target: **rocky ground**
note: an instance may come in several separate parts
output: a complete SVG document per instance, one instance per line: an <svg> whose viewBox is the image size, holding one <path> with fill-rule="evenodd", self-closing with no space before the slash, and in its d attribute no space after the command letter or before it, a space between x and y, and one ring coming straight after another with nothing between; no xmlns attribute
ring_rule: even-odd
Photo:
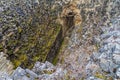
<svg viewBox="0 0 120 80"><path fill-rule="evenodd" d="M105 27L103 31L106 33L104 33L100 36L101 42L101 46L98 51L97 53L93 53L90 58L89 62L86 67L86 72L88 72L88 74L91 78L91 75L93 78L93 75L97 77L103 76L104 74L104 77L100 77L104 80L105 79L109 80L114 79L119 80L120 76L119 75L119 65L120 67L119 62L120 59L119 55L120 51L118 50L120 50L120 46L119 41L120 43L119 39L120 40L119 38L120 34L120 16L119 16L115 18L110 22L112 22L111 25L106 28ZM93 79L95 79L94 77Z"/></svg>
<svg viewBox="0 0 120 80"><path fill-rule="evenodd" d="M90 74L89 69L87 72L85 71L87 68L91 68L94 69L94 67L96 71L92 70L90 70L94 72L93 74L98 77L105 76L101 78L104 80L107 77L102 74L103 75L98 75L100 74L98 68L100 67L98 66L97 66L90 61L95 57L93 55L97 56L99 51L99 49L104 48L101 46L105 46L101 43L103 43L104 39L101 38L101 35L105 34L106 32L111 33L105 29L110 29L110 27L115 26L117 24L118 24L117 28L118 27L119 28L119 23L113 24L115 23L112 21L116 20L118 22L120 21L116 18L118 18L120 13L119 12L119 5L116 4L119 4L119 1L111 2L113 1L102 1L98 0L100 1L95 1L94 0L93 5L86 6L82 6L81 15L83 18L84 19L82 25L81 26L83 27L83 31L81 33L80 30L81 29L78 25L73 31L71 37L70 36L69 42L67 46L63 52L61 52L60 56L60 61L62 65L62 68L64 65L64 68L68 70L70 75L72 75L69 77L73 77L77 80L80 80L83 76L83 80L86 75L88 76ZM119 30L118 28L118 33L116 34L119 34ZM102 65L103 68L103 64L99 64ZM108 53L110 51L109 49ZM108 55L106 56L107 58L108 56ZM104 56L105 58L105 55L103 55ZM97 61L96 63L98 63ZM89 78L87 79L89 80ZM85 5L85 2L84 4ZM119 43L119 40L118 41ZM87 73L88 72L88 75Z"/></svg>
<svg viewBox="0 0 120 80"><path fill-rule="evenodd" d="M24 69L20 67L18 67L10 76L6 73L5 73L8 69L6 66L6 70L2 72L0 80L119 80L120 78L120 0L95 0L97 1L92 0L88 0L87 2L84 0L75 0L78 4L79 9L81 10L81 14L83 22L82 22L81 26L75 26L74 30L71 33L71 37L67 36L65 39L63 48L60 52L57 58L58 62L55 67L53 64L52 64L46 61L45 63L40 62L36 62L36 63L33 68L34 69ZM68 0L64 1L56 1L57 4L61 5L66 4ZM1 7L1 11L3 10ZM5 59L5 61L9 61L7 60ZM1 60L3 60L2 57ZM1 70L2 71L3 67Z"/></svg>

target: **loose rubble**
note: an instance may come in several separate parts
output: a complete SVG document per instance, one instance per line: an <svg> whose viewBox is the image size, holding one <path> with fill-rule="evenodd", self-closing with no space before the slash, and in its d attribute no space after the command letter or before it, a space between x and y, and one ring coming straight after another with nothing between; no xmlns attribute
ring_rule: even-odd
<svg viewBox="0 0 120 80"><path fill-rule="evenodd" d="M101 48L100 48L98 53L96 54L100 56L94 57L94 55L91 56L97 59L90 60L89 63L91 67L92 65L91 63L95 63L93 64L99 67L96 69L100 69L100 70L105 72L109 74L104 75L106 76L113 77L113 79L118 79L120 76L119 70L120 68L120 43L119 39L120 41L120 35L119 37L120 33L120 17L119 15L116 19L115 17L115 21L116 23L113 22L111 26L107 28L106 32L101 35L101 42L102 40L101 44ZM91 76L95 74L95 72L99 71L98 70L92 69L91 68L92 73L88 74L91 75ZM86 69L88 70L90 69L90 67L88 68Z"/></svg>
<svg viewBox="0 0 120 80"><path fill-rule="evenodd" d="M1 78L0 76L0 80L36 80L34 79L41 80L54 80L58 79L61 80L65 79L65 74L66 76L67 71L62 69L63 68L57 68L53 65L50 63L46 61L45 63L37 62L36 63L32 70L26 69L22 69L24 68L19 67L11 74L13 75L9 75L5 73L4 74L0 74Z"/></svg>

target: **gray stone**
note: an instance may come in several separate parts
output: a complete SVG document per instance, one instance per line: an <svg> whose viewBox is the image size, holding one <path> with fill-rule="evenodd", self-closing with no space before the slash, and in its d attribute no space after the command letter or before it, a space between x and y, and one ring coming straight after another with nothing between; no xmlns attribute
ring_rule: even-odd
<svg viewBox="0 0 120 80"><path fill-rule="evenodd" d="M34 66L34 68L36 68L40 67L43 63L39 62L36 62Z"/></svg>
<svg viewBox="0 0 120 80"><path fill-rule="evenodd" d="M5 78L1 77L0 76L0 80L5 80Z"/></svg>
<svg viewBox="0 0 120 80"><path fill-rule="evenodd" d="M118 66L114 64L111 60L107 60L103 58L101 59L99 64L102 70L104 71L113 73L113 70Z"/></svg>
<svg viewBox="0 0 120 80"><path fill-rule="evenodd" d="M4 11L3 7L0 7L0 12L3 12Z"/></svg>
<svg viewBox="0 0 120 80"><path fill-rule="evenodd" d="M10 78L11 77L6 77L6 79L4 80L14 80Z"/></svg>
<svg viewBox="0 0 120 80"><path fill-rule="evenodd" d="M14 80L12 79L11 79L7 73L0 73L0 80Z"/></svg>
<svg viewBox="0 0 120 80"><path fill-rule="evenodd" d="M119 77L120 79L120 68L118 68L116 72L117 77Z"/></svg>
<svg viewBox="0 0 120 80"><path fill-rule="evenodd" d="M120 56L120 50L116 49L115 49L114 53L117 54L119 54Z"/></svg>
<svg viewBox="0 0 120 80"><path fill-rule="evenodd" d="M49 75L47 74L42 74L44 75L39 75L39 80L43 80L41 79L45 80L49 78Z"/></svg>
<svg viewBox="0 0 120 80"><path fill-rule="evenodd" d="M120 50L120 44L118 42L116 45L116 49Z"/></svg>
<svg viewBox="0 0 120 80"><path fill-rule="evenodd" d="M46 64L45 63L37 62L36 62L32 70L34 72L39 75L44 73L42 72L44 68L45 69L46 68Z"/></svg>
<svg viewBox="0 0 120 80"><path fill-rule="evenodd" d="M11 77L11 78L15 80L19 80L22 79L23 76L27 74L26 73L25 70L20 67L18 67L13 73Z"/></svg>
<svg viewBox="0 0 120 80"><path fill-rule="evenodd" d="M42 70L47 68L47 64L44 64L38 68Z"/></svg>
<svg viewBox="0 0 120 80"><path fill-rule="evenodd" d="M54 67L53 64L47 61L45 63L47 68L53 68Z"/></svg>
<svg viewBox="0 0 120 80"><path fill-rule="evenodd" d="M33 78L37 78L39 76L37 74L32 71L28 69L24 70L26 71L26 73L30 74L30 77Z"/></svg>
<svg viewBox="0 0 120 80"><path fill-rule="evenodd" d="M118 65L120 65L120 55L116 54L113 54L113 62L114 62Z"/></svg>
<svg viewBox="0 0 120 80"><path fill-rule="evenodd" d="M34 0L35 5L36 4L39 4L39 0Z"/></svg>
<svg viewBox="0 0 120 80"><path fill-rule="evenodd" d="M22 80L32 80L26 76L24 76L23 75Z"/></svg>
<svg viewBox="0 0 120 80"><path fill-rule="evenodd" d="M103 80L98 78L97 78L93 76L91 76L85 80Z"/></svg>
<svg viewBox="0 0 120 80"><path fill-rule="evenodd" d="M120 43L120 36L118 37L117 38L116 40L115 38L115 42ZM119 43L119 45L120 45L120 44Z"/></svg>

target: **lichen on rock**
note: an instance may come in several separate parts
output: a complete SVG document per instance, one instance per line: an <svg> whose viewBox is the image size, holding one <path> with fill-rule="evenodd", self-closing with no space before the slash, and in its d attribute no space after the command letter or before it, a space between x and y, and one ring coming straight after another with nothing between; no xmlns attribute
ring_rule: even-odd
<svg viewBox="0 0 120 80"><path fill-rule="evenodd" d="M54 5L53 1L44 1L43 3L43 0L39 1L27 1L27 0L19 2L20 1L14 0L16 1L8 1L5 2L6 6L2 6L5 8L1 13L1 17L0 15L1 21L1 28L5 38L3 39L2 43L4 43L5 44L0 44L0 50L5 52L8 56L8 59L10 59L14 65L16 67L20 66L24 68L27 67L31 68L34 64L36 61L40 61L44 62L51 48L51 47L54 43L59 32L61 28L61 25L55 22L57 21L55 21L57 18L57 11L56 9L52 9L53 4ZM3 1L4 0L0 1L1 5L4 5ZM8 2L10 3L7 7L7 4ZM6 50L8 51L5 51Z"/></svg>

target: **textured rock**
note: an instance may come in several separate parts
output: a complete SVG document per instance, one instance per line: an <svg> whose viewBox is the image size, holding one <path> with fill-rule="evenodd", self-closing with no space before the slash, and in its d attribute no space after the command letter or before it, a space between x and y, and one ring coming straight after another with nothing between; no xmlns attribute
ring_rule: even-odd
<svg viewBox="0 0 120 80"><path fill-rule="evenodd" d="M84 76L88 77L96 74L96 72L100 72L101 75L103 70L103 75L105 71L111 72L112 75L115 67L116 68L118 65L113 62L113 52L115 52L115 50L118 54L120 52L115 48L114 48L117 44L118 46L119 39L117 42L116 39L118 38L114 39L114 38L119 35L119 30L115 28L115 26L119 27L119 23L113 23L119 21L114 19L117 18L118 18L120 13L119 12L119 8L118 10L119 4L120 2L117 0L114 1L110 0L111 1L103 0L105 1L99 0L94 1L92 0L86 1L82 0L80 5L80 0L78 2L78 6L79 6L81 10L81 14L83 21L81 27L82 25L82 29L81 31L80 26L76 26L74 30L72 31L72 35L70 36L69 41L67 47L64 48L66 49L62 51L59 57L62 65L60 65L69 71L70 71L69 75L73 75L70 77L75 77L76 80L78 80L82 78ZM80 74L79 76L78 78L78 74ZM106 76L104 78L107 76L105 75L102 76ZM116 41L117 43L114 42ZM115 9L116 8L118 9Z"/></svg>
<svg viewBox="0 0 120 80"><path fill-rule="evenodd" d="M118 68L116 72L117 77L119 77L120 79L120 68Z"/></svg>
<svg viewBox="0 0 120 80"><path fill-rule="evenodd" d="M94 78L96 77L92 76L87 79L85 80L101 80L103 79Z"/></svg>
<svg viewBox="0 0 120 80"><path fill-rule="evenodd" d="M106 31L107 32L102 34L104 35L101 35L101 39L102 41L101 43L102 47L100 49L98 54L100 55L96 58L100 60L98 60L98 65L101 67L97 69L101 69L109 74L105 75L108 76L106 75L111 76L112 76L113 79L119 78L119 69L120 63L119 59L120 61L120 57L119 55L120 51L118 50L120 50L119 39L119 33L120 33L119 29L118 29L120 25L119 22L120 24L119 16L114 19L116 22L117 23L111 23L113 24L109 27L108 28ZM93 72L88 75L92 74L91 75L95 75L95 73L93 74L92 73L97 70L93 69L92 70Z"/></svg>
<svg viewBox="0 0 120 80"><path fill-rule="evenodd" d="M26 75L26 74L25 70L20 67L18 67L13 73L11 77L12 79L17 80L21 80L24 75Z"/></svg>
<svg viewBox="0 0 120 80"><path fill-rule="evenodd" d="M41 63L42 65L40 66L45 65L47 65L47 67L43 68L39 68L38 70L38 64L41 62L37 62L32 70L27 69L23 69L20 67L19 67L15 70L11 76L9 76L6 72L5 74L1 73L0 74L1 75L0 80L37 80L35 79L39 80L43 79L41 80L57 80L55 79L60 80L66 79L65 75L66 75L67 72L61 68L57 68L50 63L46 61L45 63Z"/></svg>
<svg viewBox="0 0 120 80"><path fill-rule="evenodd" d="M57 9L58 7L56 7L55 9L51 9L51 7L55 4L53 0L51 2L50 0L46 0L45 2L44 0L33 0L32 2L31 0L21 0L20 2L19 0L0 0L0 51L4 52L5 54L9 55L7 56L9 60L11 60L12 63L16 67L20 66L24 68L26 67L32 68L35 62L38 61L39 58L39 61L44 62L46 60L46 58L49 53L50 52L50 54L53 54L53 56L56 55L55 53L57 53L61 44L60 44L62 41L61 40L62 39L62 35L58 36L58 34L62 34L62 32L59 31L61 30L61 25L60 24L56 22L58 11ZM55 48L54 47L53 45L55 45L56 44L56 42L59 43L59 45L57 47L55 46ZM51 49L54 48L54 55L53 52L50 52ZM57 36L59 37L60 40L56 39ZM60 39L60 36L61 36L61 39ZM53 59L54 57L53 58L51 57ZM52 59L51 62L52 62Z"/></svg>
<svg viewBox="0 0 120 80"><path fill-rule="evenodd" d="M6 73L11 74L13 71L13 67L12 63L8 60L7 61L5 53L1 52L0 53L0 71L1 73L8 72ZM1 75L1 74L0 73L0 75Z"/></svg>
<svg viewBox="0 0 120 80"><path fill-rule="evenodd" d="M119 57L120 53L120 6L120 0L75 0L77 1L71 0L63 0L55 1L53 0L53 4L55 2L57 7L63 6L72 1L76 3L81 12L83 23L79 26L75 26L75 27L71 32L72 35L66 37L67 41L64 43L68 43L64 50L62 50L58 56L59 58L59 63L55 66L48 62L43 63L39 62L36 63L32 70L28 69L23 69L19 67L18 67L10 78L13 79L13 78L23 80L29 80L37 78L37 79L42 80L82 80L80 79L87 80L107 80L114 79L119 80L120 76L120 61ZM12 11L12 12L4 16L4 14L0 14L4 23L10 20L10 25L7 24L9 23L1 24L0 25L1 27L2 25L2 32L3 43L9 43L9 46L4 45L8 50L10 45L11 47L12 52L10 50L10 53L16 53L18 50L24 47L19 48L19 46L15 47L16 46L12 43L16 41L10 42L9 40L13 39L17 37L19 40L18 34L16 34L16 31L20 33L21 33L21 28L25 30L26 30L25 24L21 24L22 27L17 27L17 29L14 23L13 25L14 19L13 21L10 15L15 16L19 16L19 18L14 18L19 22L17 23L21 23L25 21L21 19L24 19L26 15L30 16L32 12L35 12L36 10L37 5L42 4L47 0L42 0L38 2L40 0L36 0L32 2L28 0L21 0L21 2L26 3L24 7L24 8L29 7L25 10L23 10L23 4L20 4L21 6L14 7L14 5L9 5L15 3L14 1L10 0L10 2L7 2L7 0L1 0L2 5L4 5L5 9L1 8L0 7L0 12L9 11L9 6ZM28 61L28 62L23 63L23 65L26 63L32 63L33 56L36 55L37 56L37 53L40 49L40 48L35 49L33 44L31 44L29 49L23 51L33 54L35 55L30 56L31 55L26 55L30 57ZM31 23L34 23L31 25L35 25L37 24L33 24L38 21L45 24L44 20L48 20L48 18L44 17L40 19L36 16L32 19L37 18L37 19ZM24 44L28 42L28 38L23 32L22 37L23 41L25 41ZM38 30L34 27L35 30L31 31L32 29L26 34L30 34L37 31ZM16 56L12 55L10 56L14 58L19 60L19 56L17 54L17 59ZM8 74L3 76L6 76L0 79L2 79L9 78ZM36 61L40 58L38 57L34 57L34 61ZM25 59L27 60L26 56L24 55L21 60ZM13 15L11 14L15 12L14 11L18 14L17 15ZM34 40L30 41L30 43L34 42L38 37ZM11 28L9 29L4 26L10 26ZM10 37L14 34L13 33L17 35L13 37ZM27 19L27 22L31 21L31 19ZM2 57L2 61L7 59ZM4 63L0 66L4 66L5 62L2 62ZM38 42L42 40L44 39L39 39ZM3 68L1 70L8 70ZM30 38L34 35L36 35L37 34L33 34ZM19 3L19 1L15 0L15 1ZM58 11L62 9L56 9ZM52 8L55 9L54 5ZM17 44L22 44L18 42ZM25 53L23 52L22 56ZM34 4L34 8L33 10L33 6ZM45 14L45 12L41 13ZM82 29L80 28L82 25ZM4 34L7 36L3 36ZM38 51L34 51L34 50L38 50ZM45 40L47 40L46 37ZM47 50L46 47L45 50ZM43 55L42 58L44 58ZM25 13L27 12L28 14ZM47 51L42 51L45 52Z"/></svg>
<svg viewBox="0 0 120 80"><path fill-rule="evenodd" d="M14 80L12 79L11 79L7 73L1 73L0 71L0 80Z"/></svg>
<svg viewBox="0 0 120 80"><path fill-rule="evenodd" d="M26 69L26 73L27 73L31 76L29 77L33 79L33 80L38 77L38 75L32 71L28 69Z"/></svg>
<svg viewBox="0 0 120 80"><path fill-rule="evenodd" d="M113 61L115 64L120 65L120 55L114 54L113 55Z"/></svg>

